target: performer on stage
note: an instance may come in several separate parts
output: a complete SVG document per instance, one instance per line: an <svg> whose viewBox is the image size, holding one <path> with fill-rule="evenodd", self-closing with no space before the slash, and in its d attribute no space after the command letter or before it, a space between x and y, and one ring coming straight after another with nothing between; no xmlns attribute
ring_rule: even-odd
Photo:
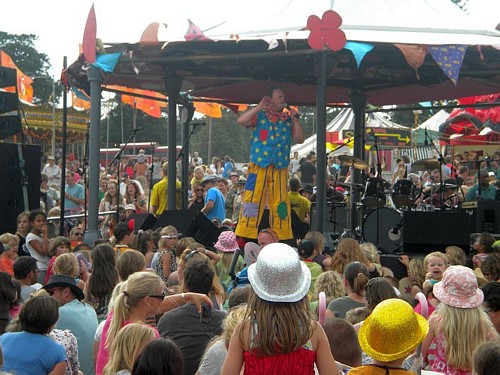
<svg viewBox="0 0 500 375"><path fill-rule="evenodd" d="M243 113L238 120L239 124L249 128L253 128L251 142L250 161L243 203L236 231L237 236L253 239L257 238L259 224L265 208L269 208L269 219L271 227L275 230L281 240L293 239L287 188L291 140L301 144L304 140L304 134L295 110L290 109L290 114L282 111L286 105L284 91L275 87L270 91L268 96L264 96L257 106Z"/></svg>

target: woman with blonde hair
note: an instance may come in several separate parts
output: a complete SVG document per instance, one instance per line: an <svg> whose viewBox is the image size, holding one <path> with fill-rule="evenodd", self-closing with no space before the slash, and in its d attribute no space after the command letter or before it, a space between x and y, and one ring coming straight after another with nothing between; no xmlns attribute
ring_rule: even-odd
<svg viewBox="0 0 500 375"><path fill-rule="evenodd" d="M166 285L170 274L176 271L178 266L176 256L175 249L179 236L177 230L174 226L169 225L163 228L160 232L161 237L158 243L159 249L154 255L150 266Z"/></svg>
<svg viewBox="0 0 500 375"><path fill-rule="evenodd" d="M460 265L465 266L466 264L466 255L463 249L457 246L449 246L445 248L445 253L448 260L448 265Z"/></svg>
<svg viewBox="0 0 500 375"><path fill-rule="evenodd" d="M320 292L324 292L326 297L326 302L327 306L332 300L345 296L345 288L343 283L342 276L335 271L326 271L319 275L315 283L315 295L313 299L310 303L310 307L312 312L317 312L319 296Z"/></svg>
<svg viewBox="0 0 500 375"><path fill-rule="evenodd" d="M88 272L85 268L85 272L81 273L80 271L80 267L77 256L73 253L67 253L61 255L57 257L54 263L54 269L53 267L54 274L61 274L70 276L76 279L78 287L83 290L88 276ZM82 275L81 279L78 278Z"/></svg>
<svg viewBox="0 0 500 375"><path fill-rule="evenodd" d="M110 348L110 358L103 371L103 375L130 374L135 360L146 344L156 339L154 329L146 325L137 323L132 323L122 328L118 333Z"/></svg>
<svg viewBox="0 0 500 375"><path fill-rule="evenodd" d="M154 315L158 315L189 301L195 303L199 311L201 311L201 302L205 302L212 306L210 299L204 295L193 293L183 293L178 295L166 296L163 292L163 284L161 278L152 272L136 272L127 279L123 284L119 284L122 291L113 300L113 309L108 315L104 324L97 354L96 371L97 375L101 375L105 366L109 359L109 351L112 343L116 338L119 331L125 326L132 323L136 323L145 324L146 319ZM161 337L155 327L153 328L156 338Z"/></svg>

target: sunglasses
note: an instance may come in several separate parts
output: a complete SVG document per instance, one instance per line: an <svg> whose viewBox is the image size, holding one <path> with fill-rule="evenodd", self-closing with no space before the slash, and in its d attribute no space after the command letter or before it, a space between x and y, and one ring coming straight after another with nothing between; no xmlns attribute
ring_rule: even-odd
<svg viewBox="0 0 500 375"><path fill-rule="evenodd" d="M203 189L196 189L197 192L201 192L199 191L203 192L205 190Z"/></svg>
<svg viewBox="0 0 500 375"><path fill-rule="evenodd" d="M158 299L162 301L164 300L165 296L165 294L163 293L159 295L149 295L149 297Z"/></svg>
<svg viewBox="0 0 500 375"><path fill-rule="evenodd" d="M83 233L73 233L73 235L78 236L83 236Z"/></svg>

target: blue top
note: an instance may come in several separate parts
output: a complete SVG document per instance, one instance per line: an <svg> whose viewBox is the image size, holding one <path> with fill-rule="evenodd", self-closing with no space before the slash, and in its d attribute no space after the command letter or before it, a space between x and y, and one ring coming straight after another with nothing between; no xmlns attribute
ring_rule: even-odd
<svg viewBox="0 0 500 375"><path fill-rule="evenodd" d="M59 319L56 324L56 328L61 329L69 329L76 336L78 343L78 353L80 364L80 368L85 375L89 375L95 374L94 358L93 349L95 333L98 325L97 315L93 307L87 304L74 299L74 300L64 305L59 308Z"/></svg>
<svg viewBox="0 0 500 375"><path fill-rule="evenodd" d="M489 185L487 189L481 189L479 193L479 184L477 184L470 188L466 195L466 201L479 199L479 198L487 200L495 200L496 190L497 190L494 186L490 185Z"/></svg>
<svg viewBox="0 0 500 375"><path fill-rule="evenodd" d="M256 125L252 132L251 148L250 153L250 161L259 166L264 168L272 164L278 169L288 169L292 136L292 121L290 116L285 120L278 119L275 123L268 119L265 111L260 111L257 115Z"/></svg>
<svg viewBox="0 0 500 375"><path fill-rule="evenodd" d="M66 361L66 353L64 347L56 342L51 338L45 335L25 332L14 332L12 333L6 333L0 336L0 342L2 347L4 359L3 371L26 375L38 375L47 374L52 371L55 365Z"/></svg>
<svg viewBox="0 0 500 375"><path fill-rule="evenodd" d="M224 197L217 187L213 187L208 190L205 199L205 205L209 201L213 201L214 203L213 209L209 212L205 215L211 220L216 218L222 221L225 219L225 202Z"/></svg>
<svg viewBox="0 0 500 375"><path fill-rule="evenodd" d="M229 178L231 173L234 172L234 168L232 163L230 161L226 161L228 162L225 162L223 169L222 177L227 179Z"/></svg>
<svg viewBox="0 0 500 375"><path fill-rule="evenodd" d="M66 185L65 190L70 196L80 199L84 199L84 187L81 185L77 183L72 186ZM82 205L76 203L69 199L65 198L65 209L72 209L76 207L81 207Z"/></svg>

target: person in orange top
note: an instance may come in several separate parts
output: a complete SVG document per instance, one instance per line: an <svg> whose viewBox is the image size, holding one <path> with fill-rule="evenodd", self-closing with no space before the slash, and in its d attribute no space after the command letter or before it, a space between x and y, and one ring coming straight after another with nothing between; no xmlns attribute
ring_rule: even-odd
<svg viewBox="0 0 500 375"><path fill-rule="evenodd" d="M0 243L0 271L7 273L12 276L13 276L13 269L14 259L17 258L17 248L4 244Z"/></svg>
<svg viewBox="0 0 500 375"><path fill-rule="evenodd" d="M13 277L13 265L18 256L18 252L19 238L11 233L5 233L0 236L0 270L7 273Z"/></svg>

